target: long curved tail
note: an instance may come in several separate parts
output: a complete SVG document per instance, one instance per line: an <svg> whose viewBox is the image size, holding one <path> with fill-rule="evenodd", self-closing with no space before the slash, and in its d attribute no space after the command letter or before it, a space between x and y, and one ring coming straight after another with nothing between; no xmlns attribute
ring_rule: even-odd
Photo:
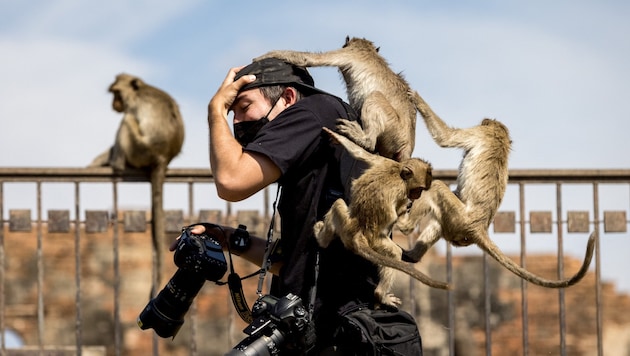
<svg viewBox="0 0 630 356"><path fill-rule="evenodd" d="M403 272L418 280L424 284L434 288L443 289L450 289L449 285L446 283L434 280L418 270L414 268L411 264L385 256L373 250L369 245L364 236L358 234L353 237L354 253L377 265L393 268Z"/></svg>
<svg viewBox="0 0 630 356"><path fill-rule="evenodd" d="M156 295L162 282L163 275L164 255L166 250L165 241L165 215L163 207L163 187L166 171L166 165L159 165L151 169L151 192L152 200L151 209L152 213L151 220L152 245L153 251L153 272L151 295Z"/></svg>
<svg viewBox="0 0 630 356"><path fill-rule="evenodd" d="M476 243L480 248L486 252L506 268L518 276L534 284L548 288L564 288L575 284L581 280L587 273L593 255L597 233L594 231L589 237L585 256L581 267L577 273L567 279L557 280L550 280L538 276L518 265L504 254L493 241L488 238L482 239Z"/></svg>

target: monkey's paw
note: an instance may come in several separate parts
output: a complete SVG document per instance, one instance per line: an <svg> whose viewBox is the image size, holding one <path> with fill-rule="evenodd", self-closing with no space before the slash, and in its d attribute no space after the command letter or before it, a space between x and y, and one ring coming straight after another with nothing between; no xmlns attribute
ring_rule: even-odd
<svg viewBox="0 0 630 356"><path fill-rule="evenodd" d="M401 299L397 297L393 294L391 293L387 293L386 295L381 297L381 301L380 302L381 304L389 307L398 308L402 303Z"/></svg>
<svg viewBox="0 0 630 356"><path fill-rule="evenodd" d="M313 227L314 235L320 247L325 248L330 244L331 240L330 236L328 235L332 235L329 230L327 234L327 232L325 228L325 225L323 221L317 221Z"/></svg>
<svg viewBox="0 0 630 356"><path fill-rule="evenodd" d="M358 145L364 149L369 152L374 152L375 148L376 142L375 140L371 140L365 133L360 125L356 121L352 121L344 119L338 119L336 128L339 133L348 138Z"/></svg>

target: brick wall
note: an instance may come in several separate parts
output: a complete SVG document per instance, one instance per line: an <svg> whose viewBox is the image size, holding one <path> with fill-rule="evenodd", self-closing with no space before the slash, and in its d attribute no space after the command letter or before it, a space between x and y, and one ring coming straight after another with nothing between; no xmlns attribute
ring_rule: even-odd
<svg viewBox="0 0 630 356"><path fill-rule="evenodd" d="M80 238L81 288L81 331L84 345L105 345L109 354L113 354L114 334L114 289L115 285L113 235L112 224L106 224L106 229L88 233L82 223ZM43 280L44 345L75 345L76 336L75 232L72 223L67 232L49 232L47 224L41 228ZM28 345L38 345L37 303L38 291L37 226L33 225L30 231L15 231L4 225L5 272L4 319L5 326L17 332ZM141 331L136 324L136 318L149 299L151 272L151 245L148 231L127 232L124 224L119 224L120 314L123 354L148 354L152 347L152 330ZM459 354L482 355L485 349L482 258L478 255L453 258L456 316L455 344ZM197 349L200 354L222 354L245 337L241 331L246 324L234 315L227 287L206 283L196 300L197 314ZM522 317L520 280L491 260L490 265L491 298L492 352L497 355L522 353ZM426 355L447 355L447 305L445 292L416 285L413 299L409 296L408 277L399 274L395 293L403 297L403 308L409 310L414 305L421 329ZM567 336L567 350L569 355L590 355L597 352L595 286L594 275L590 271L588 276L577 285L565 290ZM559 349L558 291L537 287L530 284L527 288L530 354L557 354ZM607 354L628 354L630 347L630 297L616 292L613 284L604 283L602 289L604 336ZM175 340L159 340L160 349L170 355L189 355L192 319L188 318ZM556 276L557 257L553 255L533 255L528 257L527 267L534 272L552 278ZM444 280L445 258L431 252L419 266L433 277ZM259 233L264 232L264 219L250 212L241 216L222 220L233 226L237 221L244 222ZM249 304L253 303L258 277L244 281ZM242 276L254 271L254 267L244 263L235 257L236 271ZM569 274L578 269L581 261L566 257L564 273ZM168 254L166 276L172 275L174 268ZM173 226L181 227L183 221L174 221ZM178 234L171 232L168 238L173 238Z"/></svg>

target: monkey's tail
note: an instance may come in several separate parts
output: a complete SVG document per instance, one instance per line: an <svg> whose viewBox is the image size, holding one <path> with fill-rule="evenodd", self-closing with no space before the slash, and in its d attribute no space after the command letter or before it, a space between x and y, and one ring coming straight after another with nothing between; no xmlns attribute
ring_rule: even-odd
<svg viewBox="0 0 630 356"><path fill-rule="evenodd" d="M405 273L425 284L431 287L441 289L448 289L451 287L446 283L434 280L413 267L409 264L378 253L371 248L363 235L358 234L353 237L354 250L353 252L373 263L377 265L380 265L396 269Z"/></svg>
<svg viewBox="0 0 630 356"><path fill-rule="evenodd" d="M414 104L417 110L422 117L434 141L441 147L458 147L458 144L452 141L449 137L445 137L444 133L451 130L445 122L435 113L424 99L420 95L416 90L409 90L407 94Z"/></svg>
<svg viewBox="0 0 630 356"><path fill-rule="evenodd" d="M414 104L416 108L423 118L434 116L437 116L430 107L424 100L416 90L409 90L407 94Z"/></svg>
<svg viewBox="0 0 630 356"><path fill-rule="evenodd" d="M162 281L162 274L165 248L165 219L163 207L163 187L166 171L166 165L159 164L151 168L150 178L151 182L151 226L153 254L153 268L154 270L152 282L152 296L156 295Z"/></svg>
<svg viewBox="0 0 630 356"><path fill-rule="evenodd" d="M560 280L551 280L543 278L532 273L517 264L502 253L494 242L488 238L486 232L486 238L477 242L476 244L506 268L518 276L534 284L548 288L564 288L575 284L581 280L587 273L593 255L597 234L595 231L590 234L584 259L581 267L578 272L569 278Z"/></svg>

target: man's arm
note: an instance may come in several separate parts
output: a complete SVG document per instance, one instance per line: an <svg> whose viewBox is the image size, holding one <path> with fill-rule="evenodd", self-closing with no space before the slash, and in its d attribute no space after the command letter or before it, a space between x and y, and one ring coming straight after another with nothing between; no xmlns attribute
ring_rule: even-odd
<svg viewBox="0 0 630 356"><path fill-rule="evenodd" d="M240 201L252 195L277 180L281 174L280 170L268 157L256 153L244 152L241 146L232 135L228 122L228 112L236 97L239 89L246 84L255 80L255 76L247 75L234 81L235 74L242 68L231 68L226 78L208 105L208 121L210 137L209 151L210 155L210 163L219 197L229 201Z"/></svg>

